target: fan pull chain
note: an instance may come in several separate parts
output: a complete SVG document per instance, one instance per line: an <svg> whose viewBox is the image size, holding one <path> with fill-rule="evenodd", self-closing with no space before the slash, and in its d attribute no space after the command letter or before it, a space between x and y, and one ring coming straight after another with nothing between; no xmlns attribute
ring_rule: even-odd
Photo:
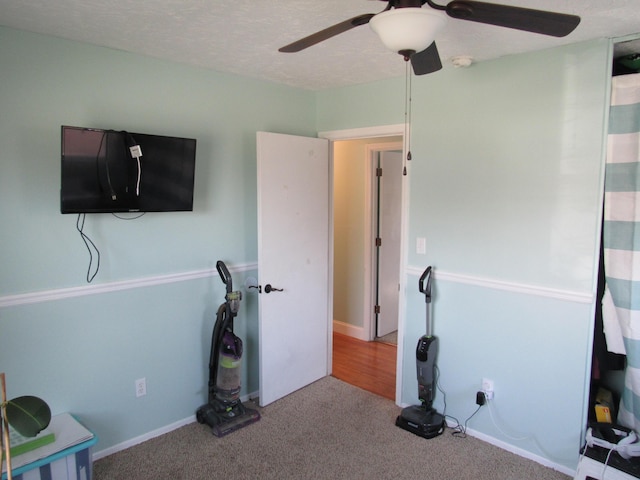
<svg viewBox="0 0 640 480"><path fill-rule="evenodd" d="M407 169L406 162L412 160L411 147L411 101L412 91L411 74L410 63L407 58L406 62L405 79L405 113L404 136L407 149L407 153L403 169L403 175L407 176Z"/></svg>

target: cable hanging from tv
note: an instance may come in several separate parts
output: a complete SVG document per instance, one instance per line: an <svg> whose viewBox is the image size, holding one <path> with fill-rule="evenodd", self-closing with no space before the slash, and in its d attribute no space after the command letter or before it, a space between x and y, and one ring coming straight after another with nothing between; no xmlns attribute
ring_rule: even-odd
<svg viewBox="0 0 640 480"><path fill-rule="evenodd" d="M91 283L98 273L100 266L100 252L99 250L89 236L84 233L84 227L86 216L84 213L80 213L77 218L76 227L89 253L90 259L86 277L87 283ZM95 271L91 274L94 261L94 256L93 252L95 252L95 256L96 262Z"/></svg>
<svg viewBox="0 0 640 480"><path fill-rule="evenodd" d="M62 126L61 129L61 173L60 210L62 214L77 213L76 227L89 254L89 265L87 269L86 279L89 284L95 279L99 271L101 254L95 243L85 232L86 213L110 213L121 220L136 220L147 212L169 212L192 211L195 171L196 139L136 133L120 130ZM137 214L135 217L120 216L119 213Z"/></svg>

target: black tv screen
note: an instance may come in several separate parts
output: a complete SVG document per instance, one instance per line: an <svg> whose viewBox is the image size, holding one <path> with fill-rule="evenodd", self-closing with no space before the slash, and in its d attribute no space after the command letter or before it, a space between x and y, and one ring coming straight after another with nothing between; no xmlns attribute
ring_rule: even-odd
<svg viewBox="0 0 640 480"><path fill-rule="evenodd" d="M165 212L170 211L192 211L195 167L196 139L143 134L123 131L61 126L61 213Z"/></svg>

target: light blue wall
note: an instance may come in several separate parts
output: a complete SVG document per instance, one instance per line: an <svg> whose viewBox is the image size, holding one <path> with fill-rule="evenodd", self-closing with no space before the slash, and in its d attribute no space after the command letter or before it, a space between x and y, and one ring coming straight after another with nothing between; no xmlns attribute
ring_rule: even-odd
<svg viewBox="0 0 640 480"><path fill-rule="evenodd" d="M113 50L0 28L0 266L0 346L0 370L7 374L9 396L29 394L45 397L55 413L70 411L86 422L100 436L97 452L193 415L205 398L210 336L217 305L223 301L224 287L218 276L190 274L213 269L218 258L227 261L237 286L243 285L245 273L255 275L257 249L255 131L262 130L307 135L315 135L315 96L311 92L175 64ZM89 287L84 280L90 258L75 228L76 216L59 214L60 160L60 128L62 124L191 137L198 139L194 212L149 214L135 221L124 221L107 214L87 216L86 231L101 251L100 273ZM235 326L247 347L242 393L257 391L257 308L254 295L247 294ZM152 281L167 274L186 274L189 279L181 282L99 293L99 287L121 287L124 281ZM54 297L71 292L87 296L33 303L40 293L52 291ZM146 376L148 396L135 399L134 380Z"/></svg>
<svg viewBox="0 0 640 480"><path fill-rule="evenodd" d="M475 64L469 69L448 69L413 80L412 130L407 285L402 402L417 403L414 345L425 330L425 302L417 290L419 275L428 264L435 267L433 315L435 333L440 339L440 383L447 395L447 412L463 422L476 410L475 395L484 376L495 381L494 422L485 407L468 423L470 429L570 468L576 467L589 372L595 268L599 233L605 115L607 104L609 41L601 40ZM324 91L318 94L318 131L401 123L403 119L404 79L396 79L363 86ZM416 237L426 237L427 255L415 253ZM438 392L436 407L444 408L443 396Z"/></svg>
<svg viewBox="0 0 640 480"><path fill-rule="evenodd" d="M463 421L472 411L481 376L493 379L496 386L495 410L503 428L515 438L531 433L537 440L513 440L496 429L486 409L471 420L469 428L573 468L576 464L590 348L592 294L598 230L609 44L603 40L477 64L467 70L450 69L414 80L413 129L410 200L403 402L416 402L413 349L424 328L424 301L416 291L417 276L428 263L436 268L434 311L435 331L441 340L441 383L447 392L448 412ZM117 285L121 282L210 269L220 257L241 270L233 272L237 286L256 268L255 131L260 130L307 135L317 132L403 122L404 78L314 93L61 40L0 28L0 198L1 246L0 301L24 294L82 286L89 258L75 229L75 217L58 214L60 124L126 129L148 133L191 136L198 139L195 212L148 215L129 223L104 214L87 219L87 231L102 250L102 267L96 285ZM208 338L223 290L218 277L206 276L186 281L0 308L0 370L7 372L10 395L33 394L45 397L55 412L72 411L100 434L99 451L190 416L204 399ZM257 334L255 296L244 296L238 330L254 353ZM244 371L245 392L257 390L257 361L250 353ZM147 377L148 396L135 399L134 379ZM417 236L427 238L427 256L413 253ZM522 292L509 289L525 285Z"/></svg>
<svg viewBox="0 0 640 480"><path fill-rule="evenodd" d="M0 70L3 115L0 120L2 201L0 211L3 220L1 262L12 274L0 276L0 292L7 294L82 284L88 256L75 230L75 215L59 215L60 124L121 129L137 132L193 137L198 140L196 166L194 213L150 214L134 222L121 221L109 215L92 216L87 221L87 231L103 253L99 281L103 282L214 266L217 257L222 253L231 261L256 260L255 131L262 130L311 135L315 133L313 95L308 92L229 75L224 75L106 49L3 29L1 33Z"/></svg>
<svg viewBox="0 0 640 480"><path fill-rule="evenodd" d="M601 41L511 57L475 65L467 70L452 70L415 90L413 111L415 130L413 136L411 235L427 237L427 259L447 271L580 292L591 291L594 279L593 272L600 208L603 138L609 67L607 63L608 41ZM426 260L413 252L408 262L414 265Z"/></svg>

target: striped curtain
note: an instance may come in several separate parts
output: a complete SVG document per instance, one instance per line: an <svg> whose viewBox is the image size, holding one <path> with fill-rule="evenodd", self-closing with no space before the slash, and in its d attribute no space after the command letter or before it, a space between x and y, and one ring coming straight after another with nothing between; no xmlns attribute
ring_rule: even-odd
<svg viewBox="0 0 640 480"><path fill-rule="evenodd" d="M605 183L604 225L603 229L606 287L603 303L603 320L608 349L613 352L626 354L625 385L620 404L618 419L619 423L640 432L640 135L640 73L613 77L613 83Z"/></svg>

